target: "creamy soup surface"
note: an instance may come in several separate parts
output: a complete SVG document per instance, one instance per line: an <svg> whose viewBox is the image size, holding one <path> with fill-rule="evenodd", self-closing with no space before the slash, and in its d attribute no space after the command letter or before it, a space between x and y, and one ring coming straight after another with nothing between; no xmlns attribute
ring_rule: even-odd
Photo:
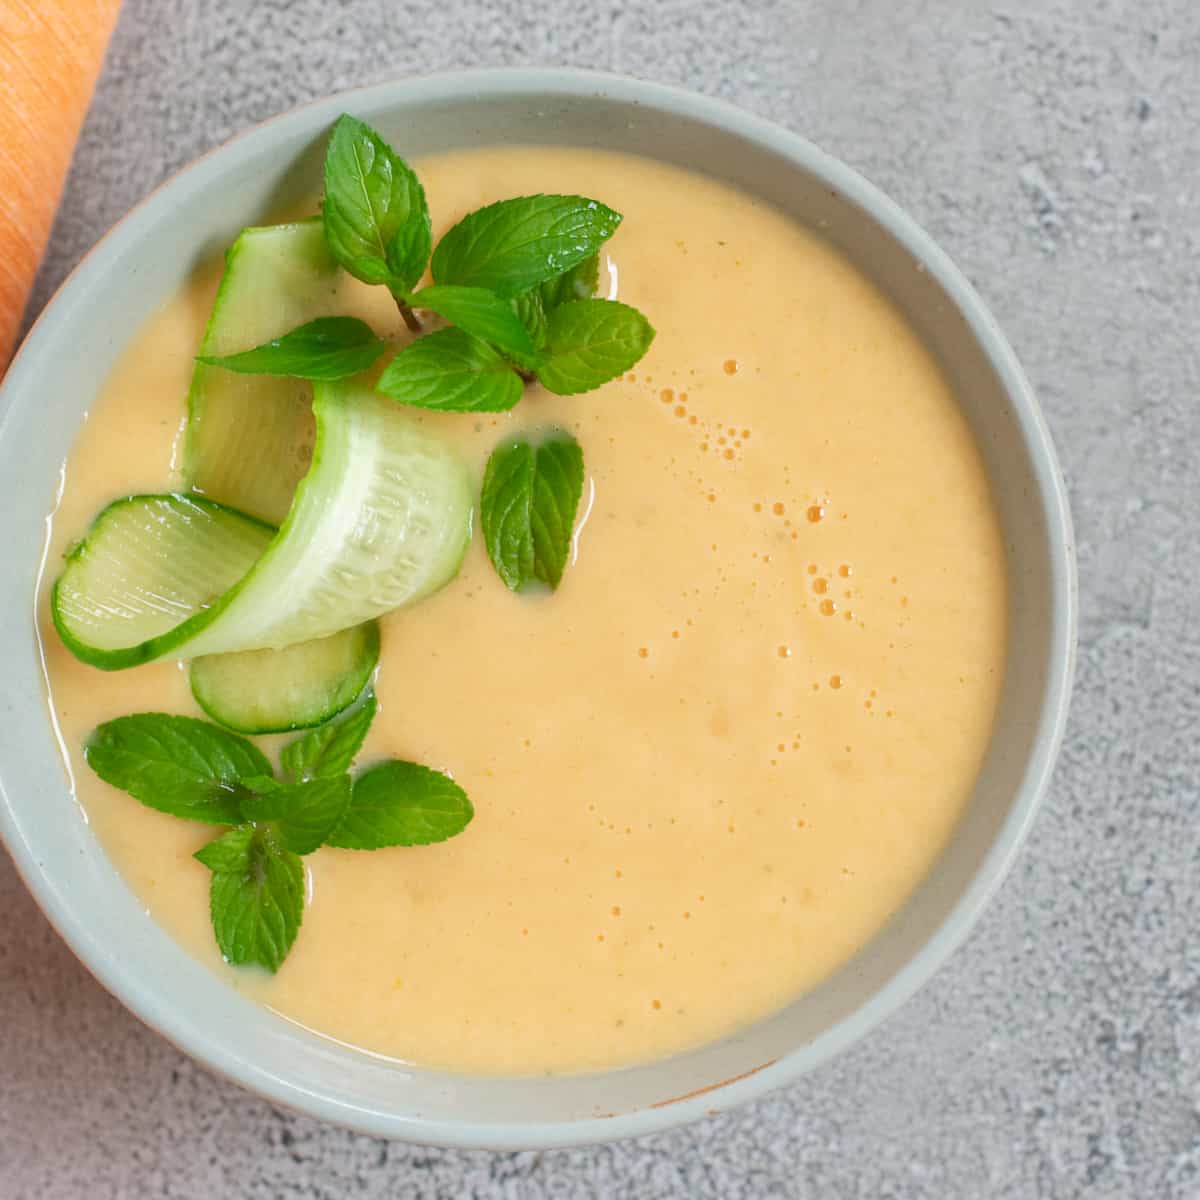
<svg viewBox="0 0 1200 1200"><path fill-rule="evenodd" d="M434 598L384 618L378 717L360 762L396 755L450 771L471 796L477 815L464 834L442 845L365 853L324 849L306 859L312 895L296 945L276 977L222 962L208 921L208 870L190 856L213 831L148 810L90 773L79 747L98 722L149 709L199 715L178 662L106 674L75 661L52 632L45 600L63 551L109 499L178 486L179 438L191 366L220 272L206 267L146 325L107 381L67 461L39 609L51 697L78 799L98 837L151 918L237 989L309 1028L385 1056L475 1073L543 1073L614 1067L682 1051L771 1013L848 961L902 905L945 844L972 788L992 727L1005 660L1006 584L1002 542L987 479L968 428L933 360L890 303L832 248L767 206L722 184L637 158L562 149L525 148L451 154L418 162L438 230L490 200L540 191L592 194L626 215L605 256L600 291L639 306L658 328L656 343L633 372L593 393L564 399L533 389L511 415L412 414L453 441L480 479L487 456L504 435L562 425L580 439L587 469L575 560L555 595L510 595L489 563L477 532L459 577ZM404 335L385 291L347 282L345 305L400 341Z"/></svg>

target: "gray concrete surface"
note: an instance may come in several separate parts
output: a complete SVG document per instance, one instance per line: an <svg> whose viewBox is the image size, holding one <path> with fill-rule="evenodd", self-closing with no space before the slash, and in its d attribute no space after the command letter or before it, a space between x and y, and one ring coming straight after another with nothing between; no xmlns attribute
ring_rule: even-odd
<svg viewBox="0 0 1200 1200"><path fill-rule="evenodd" d="M361 1138L280 1111L207 1074L139 1024L98 987L60 944L0 855L0 1199L416 1197L845 1198L1187 1198L1200 1196L1200 956L1195 933L1200 894L1200 635L1195 590L1200 574L1200 404L1200 8L1191 0L876 0L681 0L607 1L452 0L429 6L391 0L127 0L34 302L38 305L104 230L168 173L251 122L328 90L412 72L470 64L577 64L685 84L732 100L799 130L855 165L904 204L962 265L1001 318L1040 393L1064 460L1076 516L1083 588L1081 658L1073 719L1052 794L1016 870L968 945L919 997L858 1048L787 1091L741 1111L650 1141L544 1155L441 1152Z"/></svg>

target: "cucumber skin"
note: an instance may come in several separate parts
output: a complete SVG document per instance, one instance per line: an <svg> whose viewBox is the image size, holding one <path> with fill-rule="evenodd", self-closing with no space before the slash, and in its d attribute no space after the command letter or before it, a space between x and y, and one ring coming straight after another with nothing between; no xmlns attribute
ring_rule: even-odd
<svg viewBox="0 0 1200 1200"><path fill-rule="evenodd" d="M161 635L125 649L104 650L80 641L67 628L60 610L60 590L66 571L54 583L50 598L50 613L57 633L73 655L87 664L108 671L127 669L160 658L201 631L220 615L240 590L240 583L226 590L215 603ZM201 496L188 493L141 493L120 498L107 505L93 520L86 535L74 545L65 557L68 566L86 553L89 539L109 514L129 504L162 499L184 500L213 512L227 513L275 534L275 527L262 520Z"/></svg>
<svg viewBox="0 0 1200 1200"><path fill-rule="evenodd" d="M232 718L230 708L213 699L203 686L197 684L196 665L204 659L192 660L189 670L189 683L194 699L207 716L224 727L240 733L254 735L291 732L312 728L323 724L348 708L359 698L378 665L381 641L379 621L371 621L362 627L366 641L361 657L361 664L343 678L348 681L337 694L346 698L335 701L331 706L315 711L317 715L280 722L259 723ZM287 653L289 647L277 653ZM309 643L295 643L303 647ZM240 653L258 653L256 650ZM215 655L222 658L230 655Z"/></svg>

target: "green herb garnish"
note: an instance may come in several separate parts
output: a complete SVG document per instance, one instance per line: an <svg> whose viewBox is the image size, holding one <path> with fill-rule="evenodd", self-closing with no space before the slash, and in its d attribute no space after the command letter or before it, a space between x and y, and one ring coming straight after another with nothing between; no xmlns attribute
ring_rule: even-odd
<svg viewBox="0 0 1200 1200"><path fill-rule="evenodd" d="M337 261L360 280L390 288L409 328L421 332L414 308L435 313L459 332L453 338L440 331L403 347L380 378L378 389L403 404L452 411L503 411L520 399L523 384L538 378L551 390L569 394L592 389L622 373L645 352L654 334L648 322L633 310L610 301L593 301L586 312L555 316L567 304L589 300L595 291L599 268L597 252L621 223L621 215L591 198L568 195L534 195L496 202L467 215L445 234L431 255L430 218L423 190L414 172L372 128L348 115L335 124L326 155L323 216L326 239ZM434 284L414 292L428 261Z"/></svg>
<svg viewBox="0 0 1200 1200"><path fill-rule="evenodd" d="M330 836L327 844L350 849L374 849L381 846L430 844L446 840L461 831L472 818L473 809L463 790L444 774L414 763L391 760L368 769L354 781L352 797L344 817Z"/></svg>
<svg viewBox="0 0 1200 1200"><path fill-rule="evenodd" d="M218 947L226 960L235 965L258 964L275 973L286 957L302 924L305 895L304 865L298 855L280 846L269 832L248 824L233 828L198 851L194 856L213 872L210 887L210 914Z"/></svg>
<svg viewBox="0 0 1200 1200"><path fill-rule="evenodd" d="M271 766L261 751L246 739L207 722L187 717L154 713L129 716L100 725L87 740L84 753L91 768L107 782L129 793L148 807L179 817L216 824L240 823L239 784L246 778L271 775Z"/></svg>
<svg viewBox="0 0 1200 1200"><path fill-rule="evenodd" d="M456 328L448 328L430 334L417 340L393 358L381 375L378 385L380 391L403 403L429 409L466 412L505 411L515 406L522 397L524 385L511 363L489 344Z"/></svg>
<svg viewBox="0 0 1200 1200"><path fill-rule="evenodd" d="M570 555L572 532L584 481L583 454L578 442L568 434L557 431L536 447L522 438L504 443L493 452L486 467L481 497L481 524L488 554L500 577L511 590L520 591L534 578L557 589Z"/></svg>
<svg viewBox="0 0 1200 1200"><path fill-rule="evenodd" d="M595 254L621 224L621 215L597 201L580 196L558 195L534 195L495 202L466 216L445 234L432 255L431 270L435 282L488 288L508 299L564 274Z"/></svg>
<svg viewBox="0 0 1200 1200"><path fill-rule="evenodd" d="M380 379L378 389L399 402L415 406L462 411L498 411L512 407L521 397L524 384L538 379L548 390L570 395L595 388L623 373L646 352L655 334L647 319L634 309L614 301L590 299L598 281L598 250L620 224L620 215L596 201L576 196L539 195L498 202L468 215L441 238L430 263L435 285L405 297L411 305L431 308L470 339L421 339L400 350ZM587 304L585 310L569 312L576 304Z"/></svg>
<svg viewBox="0 0 1200 1200"><path fill-rule="evenodd" d="M240 373L288 376L312 380L337 380L356 374L370 367L387 346L366 323L356 318L343 316L318 318L250 350L225 356L197 356L197 361Z"/></svg>
<svg viewBox="0 0 1200 1200"><path fill-rule="evenodd" d="M281 752L281 765L287 777L294 782L338 776L349 770L363 743L377 710L377 702L373 693L368 693L364 701L340 721L328 721L286 745Z"/></svg>
<svg viewBox="0 0 1200 1200"><path fill-rule="evenodd" d="M618 302L591 299L563 303L548 314L546 323L545 346L539 372L540 381L549 390L564 396L588 391L626 371L642 357L653 339L654 331L645 317L636 309Z"/></svg>
<svg viewBox="0 0 1200 1200"><path fill-rule="evenodd" d="M446 775L417 764L388 760L352 778L349 771L377 708L372 695L343 719L314 729L285 747L281 756L286 778L277 780L265 755L247 739L203 720L155 712L122 717L98 727L85 743L85 759L100 777L159 812L231 828L194 855L211 870L210 903L214 933L223 956L234 965L256 963L274 973L286 957L302 923L305 891L302 857L324 846L366 850L438 842L459 834L472 819L473 809L463 790Z"/></svg>
<svg viewBox="0 0 1200 1200"><path fill-rule="evenodd" d="M371 127L348 115L342 115L333 128L325 160L325 186L322 213L327 244L337 261L352 275L366 283L386 285L400 301L406 322L417 332L420 327L407 309L406 294L423 275L432 245L429 211L421 184L411 169Z"/></svg>

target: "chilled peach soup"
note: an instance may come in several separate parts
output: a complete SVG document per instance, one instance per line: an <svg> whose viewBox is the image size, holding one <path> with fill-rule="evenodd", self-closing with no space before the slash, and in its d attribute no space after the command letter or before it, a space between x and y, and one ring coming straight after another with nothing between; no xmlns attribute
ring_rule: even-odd
<svg viewBox="0 0 1200 1200"><path fill-rule="evenodd" d="M497 197L547 191L600 197L626 218L601 257L600 293L638 306L658 328L654 346L633 371L589 394L560 398L535 387L511 414L410 413L457 448L477 483L489 454L504 435L556 425L578 436L587 468L572 561L556 593L514 595L503 587L476 533L459 576L435 596L383 618L377 717L361 761L393 754L450 772L472 798L476 817L462 835L439 845L363 852L324 848L306 858L309 898L300 935L277 975L222 962L208 917L209 871L191 857L214 831L152 811L100 781L81 759L82 740L99 722L141 710L201 715L175 660L104 673L74 659L49 625L45 596L67 546L111 498L179 486L178 443L193 359L212 301L220 266L203 270L156 314L122 356L77 438L52 526L40 612L49 692L76 794L96 834L151 918L236 989L315 1031L385 1056L462 1071L509 1074L594 1070L665 1056L729 1033L783 1006L848 961L903 904L945 844L972 788L989 738L1005 661L1006 588L1003 546L984 468L967 426L933 360L891 304L830 246L763 204L725 185L638 158L561 149L520 148L452 154L417 163L439 228ZM406 336L386 290L345 281L343 305L400 343Z"/></svg>

